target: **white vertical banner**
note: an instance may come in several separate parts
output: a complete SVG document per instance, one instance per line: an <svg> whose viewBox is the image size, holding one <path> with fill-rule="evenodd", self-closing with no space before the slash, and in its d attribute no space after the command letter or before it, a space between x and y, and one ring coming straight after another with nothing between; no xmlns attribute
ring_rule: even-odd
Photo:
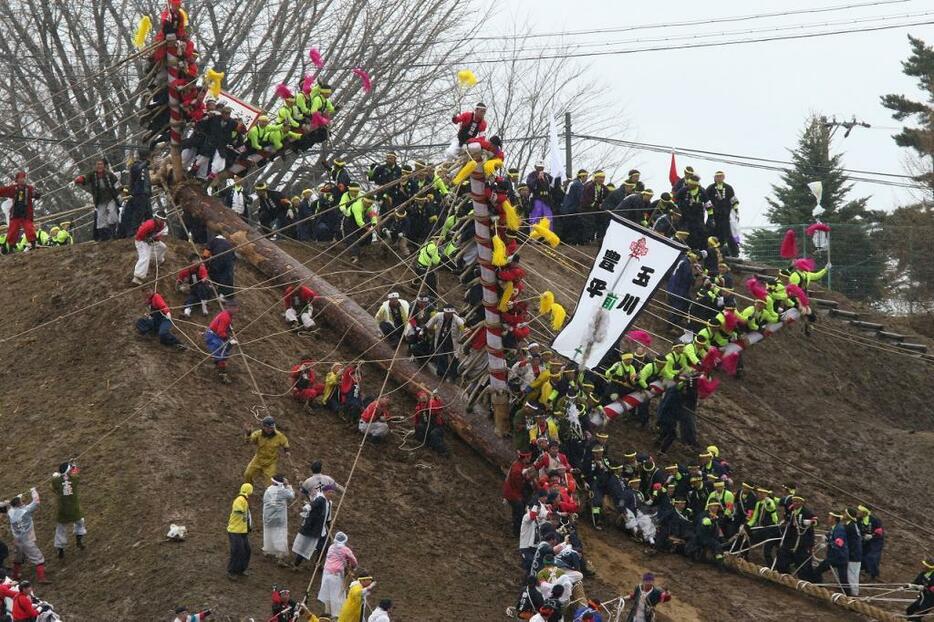
<svg viewBox="0 0 934 622"><path fill-rule="evenodd" d="M553 108L549 113L548 153L547 160L548 173L551 175L553 180L563 179L565 175L564 165L559 146L557 123Z"/></svg>
<svg viewBox="0 0 934 622"><path fill-rule="evenodd" d="M603 242L586 282L572 318L551 344L554 351L584 367L593 369L629 327L654 293L686 247L633 223L612 217Z"/></svg>

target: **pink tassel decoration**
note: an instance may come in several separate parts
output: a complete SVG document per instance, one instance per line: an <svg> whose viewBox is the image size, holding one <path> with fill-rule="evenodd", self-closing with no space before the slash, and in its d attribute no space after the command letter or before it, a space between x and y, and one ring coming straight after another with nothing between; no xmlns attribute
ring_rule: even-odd
<svg viewBox="0 0 934 622"><path fill-rule="evenodd" d="M641 330L633 330L626 333L626 337L631 340L641 344L646 347L650 347L652 343L652 338L650 334L645 331Z"/></svg>
<svg viewBox="0 0 934 622"><path fill-rule="evenodd" d="M301 89L304 94L309 94L314 84L314 77L306 75L303 79L301 86Z"/></svg>
<svg viewBox="0 0 934 622"><path fill-rule="evenodd" d="M711 347L702 360L700 364L700 369L706 374L710 374L717 366L720 363L721 357L720 351L716 347Z"/></svg>
<svg viewBox="0 0 934 622"><path fill-rule="evenodd" d="M316 129L327 125L330 123L330 119L320 113L316 112L312 114L311 121L311 125L312 129Z"/></svg>
<svg viewBox="0 0 934 622"><path fill-rule="evenodd" d="M284 99L294 96L290 88L282 82L281 84L277 85L275 92L277 96Z"/></svg>
<svg viewBox="0 0 934 622"><path fill-rule="evenodd" d="M697 385L698 397L701 399L706 399L712 395L717 389L720 383L719 379L709 378L705 376L700 376L697 381Z"/></svg>
<svg viewBox="0 0 934 622"><path fill-rule="evenodd" d="M794 229L788 229L785 234L780 247L780 256L785 259L792 259L798 255L796 236Z"/></svg>
<svg viewBox="0 0 934 622"><path fill-rule="evenodd" d="M805 232L808 237L812 236L815 232L819 231L829 233L831 229L828 225L824 223L818 222L819 223L814 223L808 226Z"/></svg>
<svg viewBox="0 0 934 622"><path fill-rule="evenodd" d="M766 300L768 293L767 288L754 277L746 280L745 285L750 294L754 297L760 300Z"/></svg>
<svg viewBox="0 0 934 622"><path fill-rule="evenodd" d="M723 358L721 362L721 369L731 376L735 376L737 372L740 353L733 353Z"/></svg>
<svg viewBox="0 0 934 622"><path fill-rule="evenodd" d="M369 93L372 89L372 83L369 75L361 67L357 67L352 70L354 75L355 75L360 79L362 88L364 92Z"/></svg>
<svg viewBox="0 0 934 622"><path fill-rule="evenodd" d="M311 61L319 71L324 65L324 61L322 56L320 52L317 48L311 48L309 52L309 57Z"/></svg>
<svg viewBox="0 0 934 622"><path fill-rule="evenodd" d="M735 329L739 325L745 322L740 316L735 313L731 311L726 311L724 314L724 327L727 333L732 333Z"/></svg>
<svg viewBox="0 0 934 622"><path fill-rule="evenodd" d="M793 262L793 266L796 270L809 271L807 272L814 271L816 267L814 260L810 258L803 258L797 259Z"/></svg>
<svg viewBox="0 0 934 622"><path fill-rule="evenodd" d="M786 291L789 296L796 298L799 304L804 307L810 306L809 298L805 292L798 286L793 284L786 285Z"/></svg>

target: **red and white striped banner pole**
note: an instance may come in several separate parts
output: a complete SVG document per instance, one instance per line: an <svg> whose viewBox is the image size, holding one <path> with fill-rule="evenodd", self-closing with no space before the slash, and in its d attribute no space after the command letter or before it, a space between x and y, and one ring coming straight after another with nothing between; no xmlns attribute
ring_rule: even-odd
<svg viewBox="0 0 934 622"><path fill-rule="evenodd" d="M166 50L168 85L168 100L170 115L170 142L173 171L176 181L181 181L185 178L181 158L181 135L183 124L177 82L179 78L178 57L178 47L176 33L166 34L165 40Z"/></svg>

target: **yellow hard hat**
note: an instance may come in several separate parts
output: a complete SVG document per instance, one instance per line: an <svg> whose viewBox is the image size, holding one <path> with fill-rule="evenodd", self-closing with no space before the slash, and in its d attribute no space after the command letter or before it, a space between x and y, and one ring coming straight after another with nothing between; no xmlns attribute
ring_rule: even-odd
<svg viewBox="0 0 934 622"><path fill-rule="evenodd" d="M59 226L63 229L68 230L69 229L71 225L71 221L62 221Z"/></svg>
<svg viewBox="0 0 934 622"><path fill-rule="evenodd" d="M60 232L60 228L57 226L52 226L50 230L50 235L54 236L58 234Z"/></svg>

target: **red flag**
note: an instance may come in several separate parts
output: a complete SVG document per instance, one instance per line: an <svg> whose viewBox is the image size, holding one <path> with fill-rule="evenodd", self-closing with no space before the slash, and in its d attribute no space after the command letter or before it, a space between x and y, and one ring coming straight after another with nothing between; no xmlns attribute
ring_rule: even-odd
<svg viewBox="0 0 934 622"><path fill-rule="evenodd" d="M678 170L676 164L675 158L675 154L676 153L672 152L669 173L669 180L672 187L676 184L679 179Z"/></svg>

